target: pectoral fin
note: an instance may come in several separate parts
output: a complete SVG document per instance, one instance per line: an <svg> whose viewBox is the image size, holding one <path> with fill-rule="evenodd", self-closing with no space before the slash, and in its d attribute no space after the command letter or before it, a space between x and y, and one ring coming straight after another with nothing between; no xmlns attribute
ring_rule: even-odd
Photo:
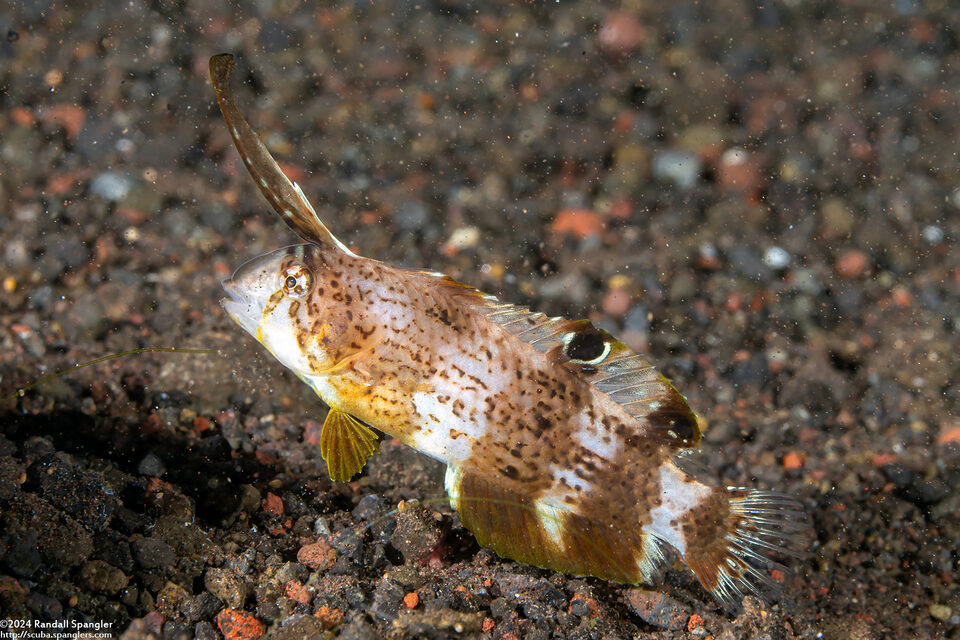
<svg viewBox="0 0 960 640"><path fill-rule="evenodd" d="M320 438L321 454L327 465L330 478L336 481L346 482L361 471L366 461L379 449L379 439L371 429L349 414L335 407L331 407L323 426Z"/></svg>

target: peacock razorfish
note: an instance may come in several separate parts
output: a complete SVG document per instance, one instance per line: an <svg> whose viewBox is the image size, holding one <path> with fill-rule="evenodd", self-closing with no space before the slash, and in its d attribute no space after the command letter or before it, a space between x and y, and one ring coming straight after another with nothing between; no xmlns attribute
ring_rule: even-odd
<svg viewBox="0 0 960 640"><path fill-rule="evenodd" d="M393 266L354 254L329 231L297 185L288 179L237 109L228 86L234 65L231 54L212 57L209 72L225 122L244 164L269 203L307 244L285 247L247 261L222 285L228 295L221 303L228 315L317 393L330 408L321 432L321 453L333 481L349 481L378 449L378 430L446 464L445 486L452 507L480 543L506 558L557 571L633 584L652 580L665 562L665 549L677 553L702 584L727 610L737 611L745 594L777 598L788 573L786 562L803 554L809 528L804 510L793 498L774 492L702 484L683 470L682 454L697 447L701 428L683 396L648 362L591 322L553 318L501 301L439 273Z"/></svg>

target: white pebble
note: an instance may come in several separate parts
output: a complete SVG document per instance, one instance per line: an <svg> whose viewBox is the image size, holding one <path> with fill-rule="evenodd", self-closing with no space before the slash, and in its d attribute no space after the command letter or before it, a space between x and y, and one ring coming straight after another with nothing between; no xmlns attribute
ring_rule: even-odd
<svg viewBox="0 0 960 640"><path fill-rule="evenodd" d="M776 270L781 270L786 268L791 263L791 256L786 250L778 246L771 246L765 252L763 258L763 262L769 267Z"/></svg>

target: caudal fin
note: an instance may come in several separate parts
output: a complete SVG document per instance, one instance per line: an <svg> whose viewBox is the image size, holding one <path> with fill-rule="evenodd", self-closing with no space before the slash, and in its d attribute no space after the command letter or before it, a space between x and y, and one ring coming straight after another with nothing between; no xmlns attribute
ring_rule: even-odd
<svg viewBox="0 0 960 640"><path fill-rule="evenodd" d="M709 498L690 511L684 519L685 548L683 558L702 584L729 612L740 611L742 597L752 594L768 601L778 598L791 571L788 563L806 555L810 538L807 515L801 505L791 497L779 493L734 487L716 488Z"/></svg>

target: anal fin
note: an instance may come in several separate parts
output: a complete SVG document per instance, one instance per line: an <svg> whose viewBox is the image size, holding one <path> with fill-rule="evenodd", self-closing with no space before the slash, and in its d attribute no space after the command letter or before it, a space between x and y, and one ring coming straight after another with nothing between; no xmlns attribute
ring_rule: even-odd
<svg viewBox="0 0 960 640"><path fill-rule="evenodd" d="M472 532L480 545L492 549L499 555L519 562L575 575L587 575L630 584L650 580L663 560L660 538L642 531L636 523L613 524L616 513L612 508L608 518L597 515L586 516L579 513L570 505L526 496L506 488L481 476L451 465L447 469L445 483L452 507L457 510L464 526Z"/></svg>
<svg viewBox="0 0 960 640"><path fill-rule="evenodd" d="M331 407L323 426L320 437L321 455L327 465L330 478L336 481L346 482L361 471L366 462L379 449L379 439L371 429L351 415L335 407Z"/></svg>

